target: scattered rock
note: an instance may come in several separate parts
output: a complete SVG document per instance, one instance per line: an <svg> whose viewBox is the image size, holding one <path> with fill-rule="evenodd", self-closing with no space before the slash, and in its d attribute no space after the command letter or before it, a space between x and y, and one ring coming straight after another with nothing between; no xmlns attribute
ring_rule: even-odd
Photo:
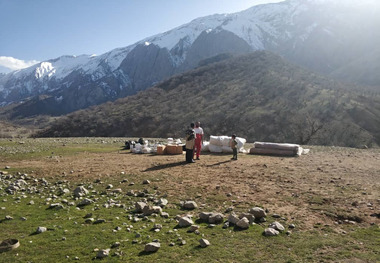
<svg viewBox="0 0 380 263"><path fill-rule="evenodd" d="M198 206L196 202L192 201L185 201L182 206L184 210L185 209L188 210L192 210L198 208Z"/></svg>
<svg viewBox="0 0 380 263"><path fill-rule="evenodd" d="M200 228L198 225L191 225L188 231L189 232L194 232Z"/></svg>
<svg viewBox="0 0 380 263"><path fill-rule="evenodd" d="M204 248L210 246L210 242L206 239L203 239L203 238L199 240L200 246L200 247Z"/></svg>
<svg viewBox="0 0 380 263"><path fill-rule="evenodd" d="M278 231L273 228L266 228L264 231L264 235L267 236L275 236L279 235L279 231Z"/></svg>
<svg viewBox="0 0 380 263"><path fill-rule="evenodd" d="M179 219L178 226L181 227L188 227L194 224L194 222L189 217L185 216L186 217L182 217Z"/></svg>
<svg viewBox="0 0 380 263"><path fill-rule="evenodd" d="M213 213L209 216L208 221L211 224L218 224L223 223L224 218L223 214L219 213Z"/></svg>
<svg viewBox="0 0 380 263"><path fill-rule="evenodd" d="M238 216L235 214L230 214L228 218L228 222L233 225L236 225L239 220L240 220Z"/></svg>
<svg viewBox="0 0 380 263"><path fill-rule="evenodd" d="M152 242L147 244L146 243L144 250L146 252L150 253L158 251L160 248L160 243L158 242Z"/></svg>
<svg viewBox="0 0 380 263"><path fill-rule="evenodd" d="M142 202L136 202L135 205L135 209L137 213L139 213L143 212L143 210L147 205L146 203Z"/></svg>
<svg viewBox="0 0 380 263"><path fill-rule="evenodd" d="M149 180L145 180L144 179L143 184L150 184L150 181Z"/></svg>
<svg viewBox="0 0 380 263"><path fill-rule="evenodd" d="M95 220L93 224L99 224L104 223L107 221L104 219L97 219L96 222Z"/></svg>
<svg viewBox="0 0 380 263"><path fill-rule="evenodd" d="M47 231L47 228L45 227L38 227L36 231L36 234L39 234Z"/></svg>
<svg viewBox="0 0 380 263"><path fill-rule="evenodd" d="M242 229L248 229L250 225L249 220L245 217L243 217L243 218L239 220L236 224L236 226Z"/></svg>
<svg viewBox="0 0 380 263"><path fill-rule="evenodd" d="M97 258L101 259L109 256L110 249L106 249L104 250L99 250L96 257Z"/></svg>
<svg viewBox="0 0 380 263"><path fill-rule="evenodd" d="M86 188L82 186L78 186L74 191L73 193L75 197L81 197L87 195L89 192Z"/></svg>
<svg viewBox="0 0 380 263"><path fill-rule="evenodd" d="M269 225L269 228L272 228L279 231L283 231L286 229L278 222L276 221L272 223Z"/></svg>
<svg viewBox="0 0 380 263"><path fill-rule="evenodd" d="M78 204L77 206L80 207L92 204L93 203L95 202L90 199L86 198L84 199L79 203Z"/></svg>
<svg viewBox="0 0 380 263"><path fill-rule="evenodd" d="M255 208L251 208L249 211L249 213L254 214L252 215L256 218L261 218L266 217L266 213L264 209L257 207L253 207Z"/></svg>
<svg viewBox="0 0 380 263"><path fill-rule="evenodd" d="M53 203L55 204L49 204L51 205L47 208L50 209L60 210L64 208L62 204L58 203Z"/></svg>

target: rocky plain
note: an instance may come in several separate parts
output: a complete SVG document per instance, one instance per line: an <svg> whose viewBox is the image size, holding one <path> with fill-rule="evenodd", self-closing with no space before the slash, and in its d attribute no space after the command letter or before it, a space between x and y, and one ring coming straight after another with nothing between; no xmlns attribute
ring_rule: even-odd
<svg viewBox="0 0 380 263"><path fill-rule="evenodd" d="M311 146L309 154L298 157L287 157L240 154L237 161L230 160L230 155L204 153L196 163L186 165L184 155L135 154L123 149L125 138L53 138L47 139L0 139L0 236L4 239L19 239L20 247L0 254L0 262L60 262L102 260L109 262L349 262L375 262L380 260L380 150Z"/></svg>

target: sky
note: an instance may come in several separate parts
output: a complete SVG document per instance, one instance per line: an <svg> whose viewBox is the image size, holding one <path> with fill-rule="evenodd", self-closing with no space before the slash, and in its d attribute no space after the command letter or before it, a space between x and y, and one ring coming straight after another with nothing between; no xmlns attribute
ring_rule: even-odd
<svg viewBox="0 0 380 263"><path fill-rule="evenodd" d="M232 13L244 10L255 5L273 2L278 2L282 0L0 0L0 72L24 68L45 60L56 58L63 55L102 54L119 47L124 47L132 44L147 37L167 31L199 17L220 13Z"/></svg>

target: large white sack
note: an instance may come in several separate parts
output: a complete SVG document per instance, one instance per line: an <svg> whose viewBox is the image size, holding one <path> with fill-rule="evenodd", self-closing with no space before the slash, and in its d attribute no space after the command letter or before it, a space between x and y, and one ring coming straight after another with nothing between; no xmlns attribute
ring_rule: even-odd
<svg viewBox="0 0 380 263"><path fill-rule="evenodd" d="M219 136L219 138L221 142L222 146L230 146L230 143L231 137L225 136Z"/></svg>
<svg viewBox="0 0 380 263"><path fill-rule="evenodd" d="M209 151L213 153L221 153L223 152L222 147L223 146L214 145L210 143L208 147L209 147Z"/></svg>
<svg viewBox="0 0 380 263"><path fill-rule="evenodd" d="M221 146L222 146L222 143L220 139L220 136L212 136L211 134L210 139L210 145Z"/></svg>
<svg viewBox="0 0 380 263"><path fill-rule="evenodd" d="M229 146L222 146L222 152L225 153L232 153L233 151L231 147Z"/></svg>
<svg viewBox="0 0 380 263"><path fill-rule="evenodd" d="M152 152L151 148L147 147L143 147L142 152L142 153L147 154Z"/></svg>
<svg viewBox="0 0 380 263"><path fill-rule="evenodd" d="M209 149L209 145L210 143L206 141L205 140L202 144L202 146L201 150L204 152L209 152L210 150Z"/></svg>
<svg viewBox="0 0 380 263"><path fill-rule="evenodd" d="M237 146L238 150L239 149L243 148L246 142L246 139L238 137L236 139L238 143Z"/></svg>

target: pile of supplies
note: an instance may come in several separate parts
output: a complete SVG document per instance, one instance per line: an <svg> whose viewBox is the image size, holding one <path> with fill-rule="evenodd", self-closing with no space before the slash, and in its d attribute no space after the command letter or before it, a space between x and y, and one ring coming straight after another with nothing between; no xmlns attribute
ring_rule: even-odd
<svg viewBox="0 0 380 263"><path fill-rule="evenodd" d="M184 145L180 139L173 140L175 139L172 138L168 138L167 140L167 144L165 145L161 144L157 145L157 154L161 155L168 154L170 155L183 154L183 147Z"/></svg>
<svg viewBox="0 0 380 263"><path fill-rule="evenodd" d="M204 142L202 146L202 151L208 151L212 153L231 153L233 152L231 147L230 146L231 137L227 136L214 136L210 135L210 141L208 142ZM245 142L246 144L246 139L238 137L236 137L236 139L238 143L237 147L239 152L244 153L246 153L246 150L244 148Z"/></svg>
<svg viewBox="0 0 380 263"><path fill-rule="evenodd" d="M155 153L157 150L157 145L159 145L155 143L151 143L147 140L143 140L141 137L137 142L131 142L130 145L130 149L132 153L141 154L146 154Z"/></svg>
<svg viewBox="0 0 380 263"><path fill-rule="evenodd" d="M296 144L280 143L258 142L254 142L254 147L250 149L250 154L262 154L266 155L287 156L299 156L303 154L307 154L309 151L309 149L304 149L299 145Z"/></svg>

